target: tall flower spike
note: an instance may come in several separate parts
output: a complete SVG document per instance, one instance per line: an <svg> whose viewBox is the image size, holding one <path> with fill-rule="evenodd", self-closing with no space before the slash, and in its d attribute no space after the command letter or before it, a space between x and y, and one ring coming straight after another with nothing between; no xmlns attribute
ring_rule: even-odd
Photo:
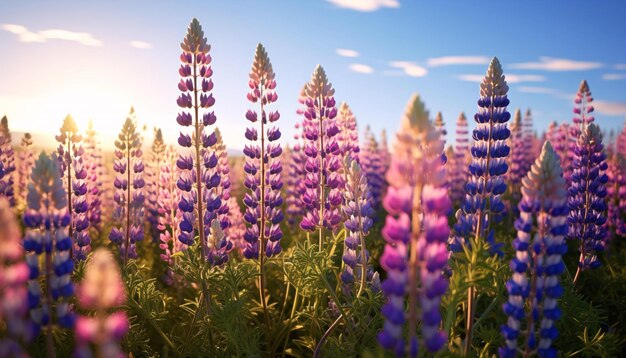
<svg viewBox="0 0 626 358"><path fill-rule="evenodd" d="M102 197L105 190L103 181L104 179L104 169L102 152L96 137L97 133L93 127L92 121L89 121L84 140L84 146L85 152L83 157L87 174L85 181L87 186L87 196L88 210L87 215L90 225L90 229L95 230L99 238L102 228L102 210L103 206Z"/></svg>
<svg viewBox="0 0 626 358"><path fill-rule="evenodd" d="M343 185L343 179L339 172L342 168L341 151L335 137L340 131L336 121L337 111L335 107L334 90L326 75L324 69L318 65L314 71L310 82L306 86L305 91L306 97L304 114L305 120L304 131L305 143L304 152L307 157L305 167L306 174L305 179L306 190L303 197L303 202L307 210L300 225L303 230L311 232L318 230L319 234L318 243L319 249L322 250L324 235L324 229L333 230L339 225L341 218L339 207L342 202L341 189Z"/></svg>
<svg viewBox="0 0 626 358"><path fill-rule="evenodd" d="M607 175L608 177L607 189L608 205L608 224L610 239L616 238L614 236L622 237L626 237L626 161L621 154L614 154L608 163Z"/></svg>
<svg viewBox="0 0 626 358"><path fill-rule="evenodd" d="M141 139L136 127L135 110L131 107L130 111L115 143L115 152L114 171L118 173L114 181L115 191L114 200L116 205L113 217L114 224L108 238L114 243L120 246L120 254L125 264L131 258L137 258L136 242L143 240L144 234L144 190L145 182L143 178L144 166L142 159L143 153Z"/></svg>
<svg viewBox="0 0 626 358"><path fill-rule="evenodd" d="M433 123L442 140L445 149L447 132L443 118L442 113L438 112ZM442 154L442 161L445 163L447 163L448 158L444 151Z"/></svg>
<svg viewBox="0 0 626 358"><path fill-rule="evenodd" d="M507 186L515 202L520 199L518 198L522 178L525 177L528 171L525 165L527 157L529 156L527 139L524 133L524 128L522 125L520 109L516 109L510 129L511 134L509 139L511 154L508 158L509 171L507 176L508 182Z"/></svg>
<svg viewBox="0 0 626 358"><path fill-rule="evenodd" d="M231 196L227 202L229 210L230 226L225 230L225 234L228 238L233 244L233 248L237 250L237 251L242 257L246 246L246 242L244 238L246 231L246 227L241 210L236 197Z"/></svg>
<svg viewBox="0 0 626 358"><path fill-rule="evenodd" d="M228 260L228 253L233 249L233 243L226 234L230 225L230 220L228 200L231 198L230 189L231 185L229 175L230 169L228 161L228 154L220 132L218 127L214 132L216 137L215 154L218 159L217 171L221 178L220 183L216 189L216 194L221 200L219 208L216 209L217 219L224 234L219 241L215 241L216 237L212 237L212 239L209 243L209 262L213 265L221 265Z"/></svg>
<svg viewBox="0 0 626 358"><path fill-rule="evenodd" d="M468 123L464 113L460 113L456 123L456 142L454 148L454 155L450 164L450 170L447 171L451 199L455 205L457 204L461 204L465 194L465 185L467 177L468 169L467 170L469 148L468 127Z"/></svg>
<svg viewBox="0 0 626 358"><path fill-rule="evenodd" d="M368 263L369 259L369 254L366 248L365 241L365 237L368 235L373 223L372 218L374 211L372 207L372 199L367 180L358 163L347 156L345 159L346 163L345 167L348 168L347 179L345 185L343 210L346 220L344 224L347 233L344 242L344 253L342 259L345 266L340 278L349 289L355 283L360 282L356 297L360 296L368 280L371 282L372 277L374 273L371 267Z"/></svg>
<svg viewBox="0 0 626 358"><path fill-rule="evenodd" d="M78 128L75 122L71 116L67 114L60 129L60 134L54 138L60 143L57 150L59 165L65 186L65 190L68 196L68 207L71 217L71 223L69 229L70 236L73 242L72 252L74 257L79 260L84 260L91 249L91 240L89 236L89 220L87 214L89 207L87 200L87 184L85 180L88 174L83 156L84 156L84 149L81 144L82 140L82 136L78 133Z"/></svg>
<svg viewBox="0 0 626 358"><path fill-rule="evenodd" d="M602 137L599 127L592 123L584 129L577 142L574 154L573 169L569 191L569 207L570 211L568 220L569 226L568 239L579 240L580 259L574 281L578 279L581 271L598 267L602 264L596 255L604 250L606 237L607 206L606 201L607 191L605 187L608 180L606 173L608 167L605 154L603 150Z"/></svg>
<svg viewBox="0 0 626 358"><path fill-rule="evenodd" d="M99 248L86 264L84 277L77 290L77 301L81 308L96 313L92 316L81 316L77 319L75 332L77 348L76 357L90 357L94 356L111 357L125 357L119 344L129 329L129 322L125 312L121 310L111 313L111 309L117 308L125 303L126 299L124 284L121 278L120 271L111 253L105 249Z"/></svg>
<svg viewBox="0 0 626 358"><path fill-rule="evenodd" d="M340 131L336 136L336 140L340 150L342 158L348 157L352 160L359 162L359 139L356 118L349 106L346 102L342 102L339 107L339 110L337 118L337 124ZM350 168L345 168L346 172Z"/></svg>
<svg viewBox="0 0 626 358"><path fill-rule="evenodd" d="M587 81L583 80L580 84L578 91L574 99L574 104L572 124L569 128L569 139L568 143L569 157L569 167L564 169L564 175L569 185L571 182L571 176L574 169L574 165L575 149L579 138L589 124L593 122L594 118L592 115L594 108L592 104L593 100Z"/></svg>
<svg viewBox="0 0 626 358"><path fill-rule="evenodd" d="M561 258L568 249L563 236L567 233L567 193L559 158L548 141L546 142L539 157L532 166L530 171L522 181L522 198L519 205L520 215L515 224L517 236L513 242L513 248L517 251L511 262L512 278L506 283L509 299L502 307L508 318L507 324L502 326L502 333L505 339L505 346L499 349L500 357L516 357L519 349L518 344L519 338L526 337L523 348L524 356L556 357L556 351L551 346L558 333L554 322L562 315L556 300L564 293L560 283L560 277L565 268Z"/></svg>
<svg viewBox="0 0 626 358"><path fill-rule="evenodd" d="M387 273L387 278L381 285L387 300L381 311L385 319L384 330L378 334L378 341L383 347L394 351L397 356L405 356L407 345L403 335L403 325L408 322L408 350L409 356L415 357L418 353L417 322L419 317L418 311L420 307L423 344L431 354L442 348L446 341L446 334L440 330L441 318L439 309L441 297L447 289L448 283L442 273L448 258L446 242L450 232L446 217L451 207L445 184L445 172L441 158L443 144L439 134L429 120L425 106L418 95L414 95L410 100L398 133L387 177L390 185L384 200L384 205L389 214L382 232L387 243L380 262ZM405 314L405 298L408 294L409 313Z"/></svg>
<svg viewBox="0 0 626 358"><path fill-rule="evenodd" d="M533 120L532 113L530 108L528 108L525 113L522 123L522 137L526 146L525 151L525 157L520 168L524 171L522 175L525 175L529 170L534 161L539 155L542 149L543 141L541 143L538 149L535 148L536 144L539 140L533 130ZM538 151L535 153L535 149Z"/></svg>
<svg viewBox="0 0 626 358"><path fill-rule="evenodd" d="M278 97L275 91L276 85L275 77L270 60L263 46L258 44L250 75L248 99L251 103L259 105L259 110L248 110L246 117L253 125L247 128L245 135L252 144L245 146L244 153L247 159L245 167L246 177L244 183L249 192L245 193L244 202L247 208L244 218L248 225L245 237L247 243L244 256L250 259L259 259L262 266L264 256L271 257L281 252L280 240L282 236L280 225L283 219L281 194L282 182L281 174L282 170L281 158L282 150L277 141L281 135L279 128L274 123L281 117L277 111L267 111L267 106L275 102Z"/></svg>
<svg viewBox="0 0 626 358"><path fill-rule="evenodd" d="M146 199L147 221L149 224L149 236L152 238L153 242L157 242L160 236L160 232L158 228L158 219L159 215L158 210L158 194L161 189L161 176L162 162L164 158L164 154L166 147L163 140L162 132L160 128L155 128L154 133L154 138L149 158L146 169Z"/></svg>
<svg viewBox="0 0 626 358"><path fill-rule="evenodd" d="M625 121L622 129L618 135L617 134L616 143L616 153L618 153L622 155L622 156L626 158L626 121Z"/></svg>
<svg viewBox="0 0 626 358"><path fill-rule="evenodd" d="M60 173L56 156L49 157L45 154L41 153L35 164L28 188L27 203L27 208L23 218L26 229L24 241L24 248L27 253L26 260L30 269L28 301L31 319L35 325L36 333L43 326L47 330L46 339L52 344L52 328L54 324L52 313L56 312L57 324L70 329L74 324L74 315L71 311L68 300L74 293L74 288L70 278L74 265L69 253L72 247L72 241L69 235L69 227L71 220L67 205L68 199ZM40 286L41 282L45 285L44 289ZM43 253L43 259L39 258Z"/></svg>
<svg viewBox="0 0 626 358"><path fill-rule="evenodd" d="M11 134L9 130L7 117L5 115L0 121L0 196L6 197L11 206L15 206L14 189L14 177L13 177L15 169L14 151L11 144Z"/></svg>
<svg viewBox="0 0 626 358"><path fill-rule="evenodd" d="M366 128L363 147L360 153L361 155L361 169L367 180L367 181L371 195L373 209L375 210L379 208L382 200L383 191L386 183L383 170L385 170L381 156L381 152L377 141L368 126Z"/></svg>
<svg viewBox="0 0 626 358"><path fill-rule="evenodd" d="M4 357L15 356L22 356L23 352L19 345L19 341L28 341L30 337L30 328L25 316L28 310L27 289L27 283L29 276L29 268L24 261L24 255L19 227L12 209L6 198L0 197L0 322L4 322L6 329L3 333L3 338L0 338L0 356Z"/></svg>
<svg viewBox="0 0 626 358"><path fill-rule="evenodd" d="M381 159L383 166L382 170L383 174L384 175L385 175L389 167L390 163L390 155L387 140L387 133L385 129L384 128L381 132L380 137L380 149Z"/></svg>
<svg viewBox="0 0 626 358"><path fill-rule="evenodd" d="M203 257L208 258L209 251L207 238L213 221L217 219L217 211L222 204L217 192L221 179L218 170L218 159L214 150L216 135L207 129L216 124L216 117L211 108L216 104L212 92L213 87L210 48L199 21L194 18L188 28L186 37L181 44L182 53L180 59L182 63L179 72L181 79L178 86L181 93L176 102L181 109L177 117L178 124L186 128L190 127L185 133L181 132L178 139L179 145L187 150L180 155L177 165L181 172L177 185L182 192L179 207L183 212L182 220L179 225L181 231L177 239L183 244L190 246L194 243L195 232L197 232L200 240L200 247Z"/></svg>
<svg viewBox="0 0 626 358"><path fill-rule="evenodd" d="M484 240L494 237L489 230L492 223L500 220L505 207L501 197L507 189L504 179L508 169L506 161L510 150L506 142L510 134L506 124L510 118L510 114L506 108L509 103L507 96L508 88L499 60L494 57L480 86L480 98L478 102L479 109L474 118L477 124L473 132L474 143L471 148L472 160L469 166L469 175L466 187L466 195L465 202L457 213L457 223L455 227L455 240L451 246L452 251L460 251L462 242L466 241L474 232L477 240ZM498 252L496 242L491 242L492 253Z"/></svg>
<svg viewBox="0 0 626 358"><path fill-rule="evenodd" d="M23 209L26 204L27 187L34 162L33 141L30 133L25 133L21 141L21 151L19 154L19 160L17 174L17 184L16 188L17 194L17 206Z"/></svg>

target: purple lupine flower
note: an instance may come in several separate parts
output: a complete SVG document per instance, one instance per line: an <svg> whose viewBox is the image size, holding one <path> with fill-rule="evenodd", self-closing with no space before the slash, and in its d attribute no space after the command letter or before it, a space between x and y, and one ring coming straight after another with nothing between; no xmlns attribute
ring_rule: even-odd
<svg viewBox="0 0 626 358"><path fill-rule="evenodd" d="M180 154L177 165L181 172L177 185L182 192L178 207L183 211L182 220L179 224L180 232L177 239L185 245L192 246L196 231L199 235L202 256L208 259L209 253L208 238L213 223L217 218L217 211L222 205L217 192L221 179L218 170L218 159L215 153L216 134L207 130L216 123L216 115L211 109L215 103L212 91L213 87L210 48L199 21L194 18L189 26L186 36L181 44L182 53L180 59L182 63L179 72L181 79L178 86L181 93L176 102L182 110L177 117L178 124L186 128L190 127L185 133L181 132L178 139L179 145L184 148L191 148Z"/></svg>
<svg viewBox="0 0 626 358"><path fill-rule="evenodd" d="M335 136L340 132L336 122L337 111L335 107L334 90L326 75L324 69L318 65L313 73L311 81L306 85L305 91L306 95L304 115L305 119L304 132L305 141L304 152L307 158L305 164L306 177L305 182L306 190L302 199L307 211L299 226L304 230L311 232L319 229L319 250L322 250L324 234L323 229L333 230L338 226L341 220L339 209L342 202L341 188L343 187L343 179L339 172L342 167L341 152Z"/></svg>
<svg viewBox="0 0 626 358"><path fill-rule="evenodd" d="M464 203L456 214L457 222L454 227L455 233L450 245L451 251L458 252L462 250L462 244L467 243L470 236L475 232L476 240L486 240L490 245L490 253L502 255L498 248L503 244L495 244L493 231L487 232L491 222L499 221L505 208L501 195L506 192L507 186L504 179L508 169L506 161L510 150L506 142L509 136L510 132L506 124L510 118L510 113L505 109L509 103L507 96L508 88L499 60L494 57L480 86L480 98L478 102L479 109L474 118L478 126L473 131L474 144L471 148L472 161L469 167L469 177L466 186L466 195Z"/></svg>
<svg viewBox="0 0 626 358"><path fill-rule="evenodd" d="M441 112L438 112L433 123L435 127L435 128L439 134L443 143L445 149L447 131L445 128L445 123ZM447 155L445 153L442 153L442 161L447 164L448 159Z"/></svg>
<svg viewBox="0 0 626 358"><path fill-rule="evenodd" d="M27 284L29 277L29 268L24 259L24 252L21 240L20 230L11 206L6 198L0 196L0 320L6 324L6 332L0 340L0 356L4 357L15 356L22 356L23 352L19 344L21 342L29 341L31 333L30 325L26 318L28 307L28 295Z"/></svg>
<svg viewBox="0 0 626 358"><path fill-rule="evenodd" d="M520 109L516 109L510 129L509 146L511 152L507 161L509 168L507 175L507 186L515 202L519 200L521 180L526 176L528 171L526 167L526 160L529 155L528 148L527 138L524 134L524 128L522 125Z"/></svg>
<svg viewBox="0 0 626 358"><path fill-rule="evenodd" d="M554 151L550 143L546 142L540 155L522 181L522 198L519 205L520 215L515 224L517 235L512 245L516 251L515 257L511 260L510 267L513 272L512 277L507 283L508 300L502 307L508 318L507 324L503 325L501 330L506 343L499 351L501 357L516 357L518 352L518 341L523 337L525 345L520 348L524 351L524 356L556 357L556 350L551 346L558 333L554 322L562 315L556 301L564 293L559 281L565 268L562 257L568 249L564 239L567 230L567 196L566 183L562 175L559 157Z"/></svg>
<svg viewBox="0 0 626 358"><path fill-rule="evenodd" d="M26 261L30 270L28 296L28 302L31 320L34 324L36 336L43 325L47 332L47 339L52 341L53 312L56 312L56 323L63 327L73 328L75 319L68 302L74 293L74 287L70 279L74 266L70 253L72 246L72 240L69 234L69 227L71 223L71 216L68 210L68 200L58 163L61 163L54 153L51 158L42 152L35 163L28 188L27 201L27 208L24 214L23 219L26 229L24 241L24 248L26 252ZM40 287L41 283L45 284L45 288ZM39 259L43 253L43 260Z"/></svg>
<svg viewBox="0 0 626 358"><path fill-rule="evenodd" d="M144 239L144 190L145 182L143 178L144 168L141 138L137 131L134 108L131 107L130 111L115 143L115 158L113 169L117 174L114 181L115 192L114 199L116 205L114 210L113 219L114 224L108 238L115 244L120 246L120 254L125 264L129 258L137 258L136 243Z"/></svg>
<svg viewBox="0 0 626 358"><path fill-rule="evenodd" d="M625 159L626 157L626 120L622 129L618 135L617 134L616 143L616 147L615 149L616 153L621 154Z"/></svg>
<svg viewBox="0 0 626 358"><path fill-rule="evenodd" d="M146 206L146 219L149 225L149 236L152 238L153 242L157 242L160 236L160 230L158 229L159 221L158 223L159 214L158 195L161 189L161 176L162 162L166 147L164 143L161 129L159 128L154 130L154 138L149 159L146 166Z"/></svg>
<svg viewBox="0 0 626 358"><path fill-rule="evenodd" d="M286 208L285 212L288 225L292 231L296 231L296 223L300 221L302 216L302 205L300 188L304 179L304 169L303 165L304 161L304 156L301 150L301 146L299 142L296 142L292 148L288 146L285 150L283 155L283 159L286 164L287 169L284 173L285 192L286 196L285 200L286 204ZM299 136L297 133L294 137L298 140ZM295 128L298 129L299 125Z"/></svg>
<svg viewBox="0 0 626 358"><path fill-rule="evenodd" d="M370 283L374 273L369 263L369 255L365 243L365 238L368 234L373 224L372 218L374 214L374 210L372 206L372 195L370 191L367 179L357 162L346 156L345 160L347 163L343 166L349 169L346 174L347 180L345 184L345 189L343 193L344 199L342 210L346 218L344 225L346 229L346 237L344 241L344 252L342 259L345 265L340 277L349 290L355 282L360 282L359 288L356 297L359 297L369 279Z"/></svg>
<svg viewBox="0 0 626 358"><path fill-rule="evenodd" d="M381 161L383 165L382 171L384 176L385 175L389 167L390 163L390 155L387 142L387 134L385 129L382 129L380 137L380 144L379 148L380 148Z"/></svg>
<svg viewBox="0 0 626 358"><path fill-rule="evenodd" d="M535 159L539 156L543 146L543 141L541 141L538 148L536 148L538 142L539 142L537 137L533 130L533 120L532 113L530 108L528 108L525 113L524 117L521 123L521 134L523 141L526 146L524 160L521 164L521 170L523 170L523 177L528 172ZM514 148L510 147L512 152ZM536 149L537 153L534 153Z"/></svg>
<svg viewBox="0 0 626 358"><path fill-rule="evenodd" d="M612 157L608 162L608 168L606 172L608 179L607 187L608 209L608 218L607 222L609 230L609 239L613 239L617 236L622 237L626 237L626 161L621 154L614 153Z"/></svg>
<svg viewBox="0 0 626 358"><path fill-rule="evenodd" d="M89 207L87 200L87 184L85 180L88 174L83 157L84 155L84 149L81 144L82 140L82 136L78 133L77 125L71 116L67 114L60 129L60 134L54 137L60 143L57 150L60 171L65 186L65 190L68 196L68 208L71 218L71 223L69 229L69 234L73 241L72 256L79 260L84 260L91 249L91 240L89 234L89 220L87 214Z"/></svg>
<svg viewBox="0 0 626 358"><path fill-rule="evenodd" d="M98 238L102 229L102 212L103 205L102 198L104 191L104 169L102 152L96 138L97 132L94 130L92 121L89 121L84 140L83 139L85 152L83 156L84 163L87 174L85 181L87 186L87 193L86 197L88 205L87 217L90 224L90 229L95 230Z"/></svg>
<svg viewBox="0 0 626 358"><path fill-rule="evenodd" d="M6 116L4 116L0 121L0 196L6 197L11 206L15 206L14 187L14 172L16 168L15 165L14 151L11 144L11 134L8 127L8 120Z"/></svg>
<svg viewBox="0 0 626 358"><path fill-rule="evenodd" d="M575 149L579 138L587 126L595 120L591 113L595 110L592 104L593 100L588 84L584 79L580 84L578 91L574 99L574 104L572 124L568 127L569 131L568 136L568 166L564 168L564 177L566 178L568 185L571 184L571 176L574 169L574 165Z"/></svg>
<svg viewBox="0 0 626 358"><path fill-rule="evenodd" d="M89 357L96 356L121 358L127 356L121 351L120 343L129 328L129 322L125 312L121 310L112 313L111 310L123 305L126 300L124 284L121 278L120 271L111 253L104 248L97 249L86 265L83 279L77 289L77 302L82 309L92 311L94 316L78 316L76 323L75 335L77 347L75 353L76 357Z"/></svg>
<svg viewBox="0 0 626 358"><path fill-rule="evenodd" d="M174 266L173 254L187 249L188 247L175 238L180 234L179 225L182 219L182 212L178 206L181 192L177 185L177 180L181 171L176 166L176 162L178 154L174 148L170 146L165 148L162 159L160 163L159 180L157 200L158 222L157 228L160 232L159 239L159 247L162 251L160 257L168 266L165 276L165 281L169 284L174 284L174 279L173 272L170 268Z"/></svg>
<svg viewBox="0 0 626 358"><path fill-rule="evenodd" d="M448 180L450 187L450 193L451 199L455 205L458 204L460 205L465 195L465 185L468 172L467 166L468 162L469 145L468 130L468 123L464 113L460 113L456 123L456 142L454 148L454 155L451 160L450 166L450 170L447 170Z"/></svg>
<svg viewBox="0 0 626 358"><path fill-rule="evenodd" d="M216 157L218 158L217 171L221 178L220 182L216 189L216 195L221 199L220 206L216 209L217 219L224 233L221 237L211 237L208 243L209 249L209 261L214 265L221 265L228 260L228 253L233 249L233 244L226 233L230 225L230 221L228 201L231 197L230 190L231 185L229 175L230 170L227 151L220 132L217 127L214 132L216 139L214 147Z"/></svg>
<svg viewBox="0 0 626 358"><path fill-rule="evenodd" d="M607 220L606 185L608 178L605 172L608 167L605 154L603 150L602 137L599 127L592 123L584 129L577 142L573 159L573 169L569 191L569 207L570 211L568 220L569 226L568 239L579 240L579 246L580 256L578 270L573 281L576 282L581 271L599 267L601 263L596 254L604 250L607 232L605 224Z"/></svg>
<svg viewBox="0 0 626 358"><path fill-rule="evenodd" d="M16 197L17 203L20 208L24 208L26 204L27 187L34 162L33 141L30 133L25 133L21 141L21 151L18 156L19 160L17 168L17 177L16 190L17 194Z"/></svg>
<svg viewBox="0 0 626 358"><path fill-rule="evenodd" d="M245 195L244 202L247 208L244 217L248 225L245 237L247 243L244 253L245 258L258 259L263 265L263 255L271 257L281 252L280 240L282 236L280 225L284 215L281 210L282 200L280 190L282 186L282 166L280 156L282 152L280 145L277 141L281 135L278 126L269 124L276 122L280 116L278 111L266 111L266 106L277 101L278 96L275 91L276 85L275 77L270 60L263 46L258 44L250 73L248 100L252 103L259 103L260 111L248 110L246 117L251 123L260 122L247 128L245 136L252 144L245 146L244 153L247 159L245 167L246 177L244 183L249 190Z"/></svg>
<svg viewBox="0 0 626 358"><path fill-rule="evenodd" d="M226 235L233 244L233 248L243 257L244 251L246 246L246 242L244 238L246 231L246 227L242 212L240 207L235 196L231 196L227 202L229 210L230 223L229 227L226 228L225 233Z"/></svg>
<svg viewBox="0 0 626 358"><path fill-rule="evenodd" d="M387 243L380 262L388 274L381 287L388 301L381 309L385 319L384 329L378 334L378 341L384 348L392 350L398 356L404 356L407 349L407 341L403 337L403 326L408 323L408 354L414 358L418 353L418 339L417 335L418 305L421 305L422 344L432 354L445 346L446 334L440 330L441 318L439 309L441 297L447 289L448 283L442 273L448 259L446 241L450 232L446 216L451 207L445 184L445 171L441 157L443 145L439 134L429 120L428 113L418 95L414 95L409 103L399 130L387 178L390 185L383 203L389 214L382 232ZM405 296L408 296L409 313L405 313Z"/></svg>
<svg viewBox="0 0 626 358"><path fill-rule="evenodd" d="M337 118L337 125L339 128L339 132L336 136L336 141L339 147L342 159L348 156L352 160L359 162L359 153L360 149L359 144L359 139L356 118L349 106L346 102L342 102L339 107L339 110ZM343 168L347 171L350 168Z"/></svg>
<svg viewBox="0 0 626 358"><path fill-rule="evenodd" d="M368 125L365 130L364 143L361 149L360 154L361 158L360 162L363 173L367 180L372 200L372 206L375 210L379 208L382 200L383 191L386 183L383 170L384 170L379 145L374 136L371 132Z"/></svg>

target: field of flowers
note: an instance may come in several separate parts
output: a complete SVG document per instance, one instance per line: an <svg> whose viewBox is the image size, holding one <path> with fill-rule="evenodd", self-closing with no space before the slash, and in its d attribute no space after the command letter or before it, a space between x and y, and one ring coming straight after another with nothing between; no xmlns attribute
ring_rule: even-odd
<svg viewBox="0 0 626 358"><path fill-rule="evenodd" d="M356 119L348 104L335 102L333 85L320 65L300 92L297 133L290 147L282 147L277 83L269 55L259 43L252 60L247 97L251 109L241 116L241 134L246 140L243 158L229 156L219 130L219 113L215 113L210 48L199 21L193 19L181 44L177 122L181 131L176 144L167 144L158 129L153 143L146 143L132 107L115 143L114 157L107 156L93 127L79 128L70 115L62 121L55 152L40 152L29 133L13 143L6 116L0 124L0 357L196 357L295 357L388 356L517 357L611 357L626 354L626 125L620 134L606 133L593 121L593 100L588 83L582 80L573 104L573 121L551 125L544 135L536 135L530 110L509 112L518 103L508 98L506 76L497 57L490 62L477 94L476 128L470 133L467 116L461 112L456 122L456 142L447 144L442 115L431 116L419 94L411 97L388 148L386 133L374 134L367 127L360 137Z"/></svg>

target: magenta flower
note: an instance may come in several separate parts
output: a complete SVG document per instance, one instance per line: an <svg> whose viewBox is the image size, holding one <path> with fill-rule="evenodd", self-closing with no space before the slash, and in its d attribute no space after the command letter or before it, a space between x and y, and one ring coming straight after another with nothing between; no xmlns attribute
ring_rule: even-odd
<svg viewBox="0 0 626 358"><path fill-rule="evenodd" d="M233 248L242 256L244 255L244 251L247 245L247 244L244 238L247 229L245 223L241 209L235 197L230 197L227 203L229 210L230 225L225 229L225 234L228 238L233 244Z"/></svg>
<svg viewBox="0 0 626 358"><path fill-rule="evenodd" d="M115 143L115 159L113 167L114 171L118 173L114 181L115 192L114 199L116 205L113 216L114 224L108 238L115 244L120 246L120 254L125 264L131 258L137 258L136 243L144 239L144 227L143 223L144 213L144 190L145 182L143 178L144 166L142 159L143 153L141 149L141 138L137 131L134 110L131 106L130 112Z"/></svg>
<svg viewBox="0 0 626 358"><path fill-rule="evenodd" d="M161 189L161 175L162 163L166 146L164 143L161 129L155 129L154 136L154 140L151 148L151 152L146 167L146 214L147 218L146 219L149 224L149 236L152 238L153 242L157 242L160 236L160 231L158 228L159 211L158 200L158 195Z"/></svg>
<svg viewBox="0 0 626 358"><path fill-rule="evenodd" d="M607 189L608 207L608 224L610 239L616 238L614 236L622 237L626 237L626 161L621 154L613 154L612 158L608 162L608 168L606 173L608 177Z"/></svg>
<svg viewBox="0 0 626 358"><path fill-rule="evenodd" d="M178 125L189 129L185 133L181 132L178 139L179 146L186 148L177 161L177 165L181 172L177 184L182 193L178 206L183 211L182 220L179 224L180 232L178 239L182 244L192 246L196 231L199 236L202 256L209 259L209 243L207 238L210 233L213 221L217 220L218 210L223 206L217 192L221 179L218 166L218 159L214 147L217 139L215 134L206 130L216 123L215 113L211 109L215 103L212 91L213 87L210 48L199 21L194 18L189 26L186 36L181 44L182 53L180 59L182 63L179 72L181 79L178 86L181 93L176 102L181 109L177 117ZM219 261L224 261L222 257Z"/></svg>
<svg viewBox="0 0 626 358"><path fill-rule="evenodd" d="M0 121L0 196L6 197L11 206L15 206L14 189L14 180L13 175L16 168L15 166L14 151L11 145L11 135L8 126L8 120L5 115Z"/></svg>
<svg viewBox="0 0 626 358"><path fill-rule="evenodd" d="M105 249L99 248L86 264L84 277L77 290L77 302L82 309L94 312L94 316L78 316L76 323L75 335L77 348L75 353L77 357L89 357L96 356L121 358L126 356L121 350L120 343L129 328L129 322L125 312L120 310L112 313L110 309L114 309L124 304L126 300L125 288L120 275L120 271L111 253Z"/></svg>
<svg viewBox="0 0 626 358"><path fill-rule="evenodd" d="M83 157L84 155L84 150L80 143L82 142L82 136L78 133L78 129L75 122L71 116L67 115L60 130L60 134L55 137L60 144L57 150L59 165L65 186L65 190L68 196L68 207L71 217L71 223L69 229L70 236L73 242L72 253L75 258L79 260L84 260L91 249L91 240L89 234L89 221L87 214L89 207L86 196L88 190L86 180L88 174Z"/></svg>
<svg viewBox="0 0 626 358"><path fill-rule="evenodd" d="M450 231L447 221L447 215L452 206L445 185L445 172L441 158L443 147L440 135L430 121L428 112L418 95L414 95L409 103L399 130L387 178L390 185L384 200L384 205L389 214L382 232L387 244L381 259L381 265L387 272L387 278L381 286L387 300L381 311L385 319L384 329L378 334L378 341L386 349L393 350L396 356L404 356L407 352L411 356L418 356L417 323L421 318L422 343L430 353L438 351L446 344L446 334L440 330L441 318L439 309L441 297L447 289L448 283L442 273L448 259L447 241ZM408 339L403 338L403 327L408 324ZM405 311L405 296L408 296L408 315ZM417 314L420 305L421 317Z"/></svg>
<svg viewBox="0 0 626 358"><path fill-rule="evenodd" d="M97 132L94 130L92 121L89 121L84 140L84 146L85 152L83 156L85 168L87 172L87 176L85 180L87 187L87 192L86 197L88 205L87 217L90 223L90 228L96 231L98 237L102 229L102 222L103 194L105 190L103 181L105 177L102 151L96 139Z"/></svg>
<svg viewBox="0 0 626 358"><path fill-rule="evenodd" d="M21 356L23 352L18 342L30 341L31 329L26 317L28 306L28 297L27 282L29 278L29 267L24 261L24 251L22 245L20 231L12 208L6 198L0 196L0 320L6 324L6 334L0 340L0 356L4 357L15 356Z"/></svg>
<svg viewBox="0 0 626 358"><path fill-rule="evenodd" d="M19 154L19 160L17 170L17 195L16 199L19 207L24 209L26 202L27 188L34 162L33 141L30 133L25 133L21 141L21 151Z"/></svg>

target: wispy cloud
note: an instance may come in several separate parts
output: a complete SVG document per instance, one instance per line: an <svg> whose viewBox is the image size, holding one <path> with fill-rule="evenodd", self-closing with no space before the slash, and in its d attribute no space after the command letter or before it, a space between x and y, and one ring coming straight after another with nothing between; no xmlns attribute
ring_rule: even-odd
<svg viewBox="0 0 626 358"><path fill-rule="evenodd" d="M610 116L619 116L626 115L626 103L622 102L611 102L599 100L595 100L593 104L596 111L605 115Z"/></svg>
<svg viewBox="0 0 626 358"><path fill-rule="evenodd" d="M353 63L349 65L349 69L354 72L365 74L370 74L374 72L374 70L371 66L364 64L357 63Z"/></svg>
<svg viewBox="0 0 626 358"><path fill-rule="evenodd" d="M539 75L524 75L510 74L506 74L505 77L506 81L510 84L514 83L527 82L542 82L546 81L545 76ZM482 82L484 75L467 74L463 74L456 77L458 79L463 81L474 82Z"/></svg>
<svg viewBox="0 0 626 358"><path fill-rule="evenodd" d="M516 63L509 66L510 68L519 69L525 69L549 71L559 72L560 71L582 71L600 68L604 66L601 62L593 62L579 61L567 59L547 57L540 57L538 62L532 62Z"/></svg>
<svg viewBox="0 0 626 358"><path fill-rule="evenodd" d="M336 54L343 57L354 58L358 57L360 55L359 52L355 51L356 50L342 48L338 48L337 50L336 48Z"/></svg>
<svg viewBox="0 0 626 358"><path fill-rule="evenodd" d="M400 7L400 2L397 0L326 0L329 2L339 7L358 11L367 12L371 12L376 11L382 8L396 8Z"/></svg>
<svg viewBox="0 0 626 358"><path fill-rule="evenodd" d="M616 64L614 67L615 69L620 70L626 70L626 64Z"/></svg>
<svg viewBox="0 0 626 358"><path fill-rule="evenodd" d="M626 80L626 74L622 73L623 74L613 73L602 74L602 79L608 81L622 80Z"/></svg>
<svg viewBox="0 0 626 358"><path fill-rule="evenodd" d="M543 87L531 86L518 86L520 87L516 87L516 90L520 92L528 93L541 94L555 94L560 92L556 90L556 89Z"/></svg>
<svg viewBox="0 0 626 358"><path fill-rule="evenodd" d="M31 43L43 43L49 40L62 40L75 42L83 45L99 47L103 45L102 41L94 37L92 34L84 32L77 32L59 29L52 29L33 32L21 25L11 24L2 24L0 28L13 34L17 35L20 42Z"/></svg>
<svg viewBox="0 0 626 358"><path fill-rule="evenodd" d="M129 44L130 46L139 49L149 49L153 48L152 44L144 41L138 40L132 40L134 41L130 41Z"/></svg>
<svg viewBox="0 0 626 358"><path fill-rule="evenodd" d="M480 56L443 56L445 57L429 58L427 61L427 66L432 67L446 66L453 65L481 65L488 64L490 60L488 57Z"/></svg>
<svg viewBox="0 0 626 358"><path fill-rule="evenodd" d="M412 77L423 77L427 75L428 71L427 69L421 66L414 62L408 61L393 61L388 64L394 68L401 69L405 75Z"/></svg>

